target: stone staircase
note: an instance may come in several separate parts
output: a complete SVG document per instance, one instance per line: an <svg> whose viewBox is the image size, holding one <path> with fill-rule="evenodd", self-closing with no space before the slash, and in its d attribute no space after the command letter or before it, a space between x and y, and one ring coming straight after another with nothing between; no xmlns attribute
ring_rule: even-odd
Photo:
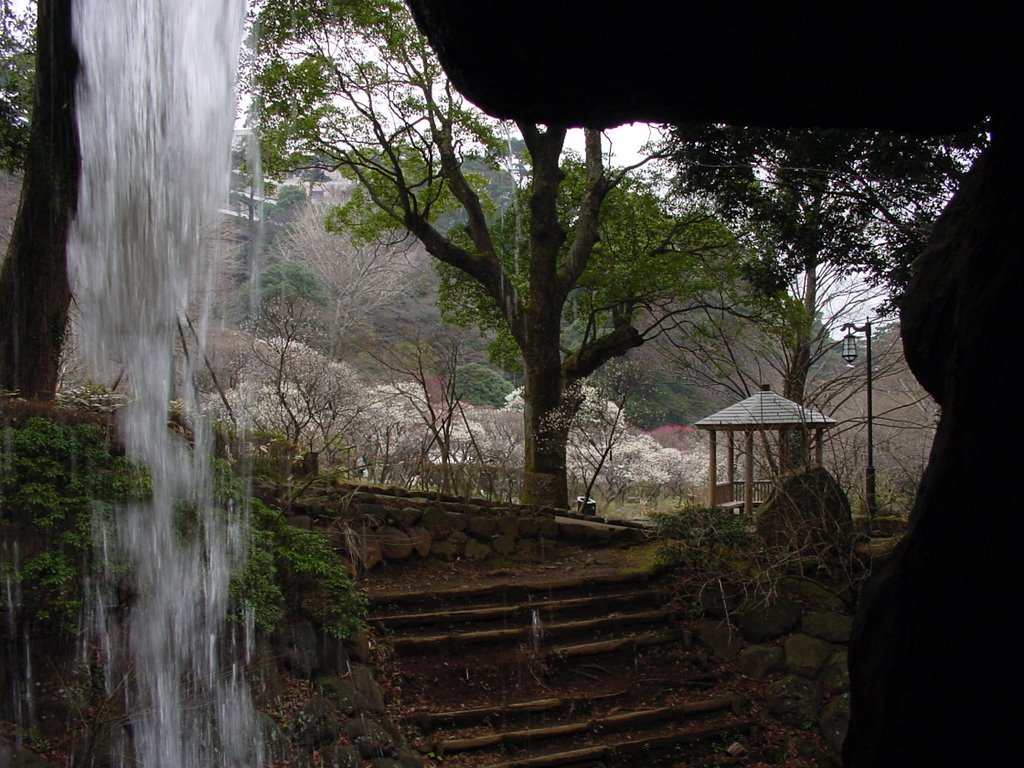
<svg viewBox="0 0 1024 768"><path fill-rule="evenodd" d="M584 765L609 767L643 760L644 765L674 765L690 755L725 749L750 726L745 695L716 671L715 662L680 621L658 579L649 573L606 572L517 583L500 581L430 592L416 590L371 594L371 625L385 651L397 717L415 746L426 756L442 760L444 765L499 768Z"/></svg>

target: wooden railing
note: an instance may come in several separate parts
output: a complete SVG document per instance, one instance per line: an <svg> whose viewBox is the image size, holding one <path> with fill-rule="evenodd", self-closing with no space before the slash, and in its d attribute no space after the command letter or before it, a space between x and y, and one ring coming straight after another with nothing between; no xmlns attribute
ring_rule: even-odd
<svg viewBox="0 0 1024 768"><path fill-rule="evenodd" d="M745 481L735 481L731 483L720 483L715 486L715 506L720 506L734 502L744 502ZM770 495L773 484L771 480L758 480L753 482L753 501L756 506L763 503Z"/></svg>

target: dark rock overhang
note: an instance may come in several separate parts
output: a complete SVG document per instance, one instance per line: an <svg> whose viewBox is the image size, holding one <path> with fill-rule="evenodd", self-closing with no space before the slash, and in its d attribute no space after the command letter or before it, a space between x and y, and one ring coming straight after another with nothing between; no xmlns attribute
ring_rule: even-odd
<svg viewBox="0 0 1024 768"><path fill-rule="evenodd" d="M1015 101L1009 79L996 74L1013 72L1008 18L982 3L957 3L955 10L875 0L858 3L675 2L664 0L624 3L536 0L465 2L461 0L407 0L453 81L465 95L490 114L547 124L605 127L630 121L671 122L723 122L752 125L886 128L935 134L971 126Z"/></svg>

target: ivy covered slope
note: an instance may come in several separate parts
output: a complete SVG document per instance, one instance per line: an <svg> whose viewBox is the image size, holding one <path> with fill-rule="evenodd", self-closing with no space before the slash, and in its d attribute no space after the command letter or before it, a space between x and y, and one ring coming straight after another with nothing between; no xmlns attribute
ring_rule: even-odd
<svg viewBox="0 0 1024 768"><path fill-rule="evenodd" d="M94 424L62 424L39 416L16 422L0 420L0 610L34 637L57 637L77 634L81 614L84 577L101 578L101 566L93 555L94 531L114 523L117 507L130 501L146 499L150 484L145 470L124 457L114 443L110 428ZM353 587L344 564L319 534L289 526L279 511L253 500L248 557L237 564L231 590L233 620L251 612L259 629L270 632L279 622L307 618L335 637L346 637L359 627L365 612L364 598ZM225 509L229 500L239 501L238 484L228 466L219 466L217 500ZM182 505L181 536L201 535L201 523ZM131 574L124 574L123 584L131 585Z"/></svg>

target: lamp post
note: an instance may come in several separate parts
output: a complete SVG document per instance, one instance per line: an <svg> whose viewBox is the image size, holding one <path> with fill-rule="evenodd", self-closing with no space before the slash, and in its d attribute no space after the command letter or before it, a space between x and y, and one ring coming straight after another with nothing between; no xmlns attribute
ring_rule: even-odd
<svg viewBox="0 0 1024 768"><path fill-rule="evenodd" d="M875 487L875 471L873 457L873 379L871 342L872 338L870 321L865 321L864 325L858 326L852 323L845 324L842 328L847 334L842 341L841 350L841 355L848 364L852 364L857 357L857 342L856 333L864 333L866 338L867 386L867 464L865 472L866 496L867 511L870 518L876 515L877 509Z"/></svg>

